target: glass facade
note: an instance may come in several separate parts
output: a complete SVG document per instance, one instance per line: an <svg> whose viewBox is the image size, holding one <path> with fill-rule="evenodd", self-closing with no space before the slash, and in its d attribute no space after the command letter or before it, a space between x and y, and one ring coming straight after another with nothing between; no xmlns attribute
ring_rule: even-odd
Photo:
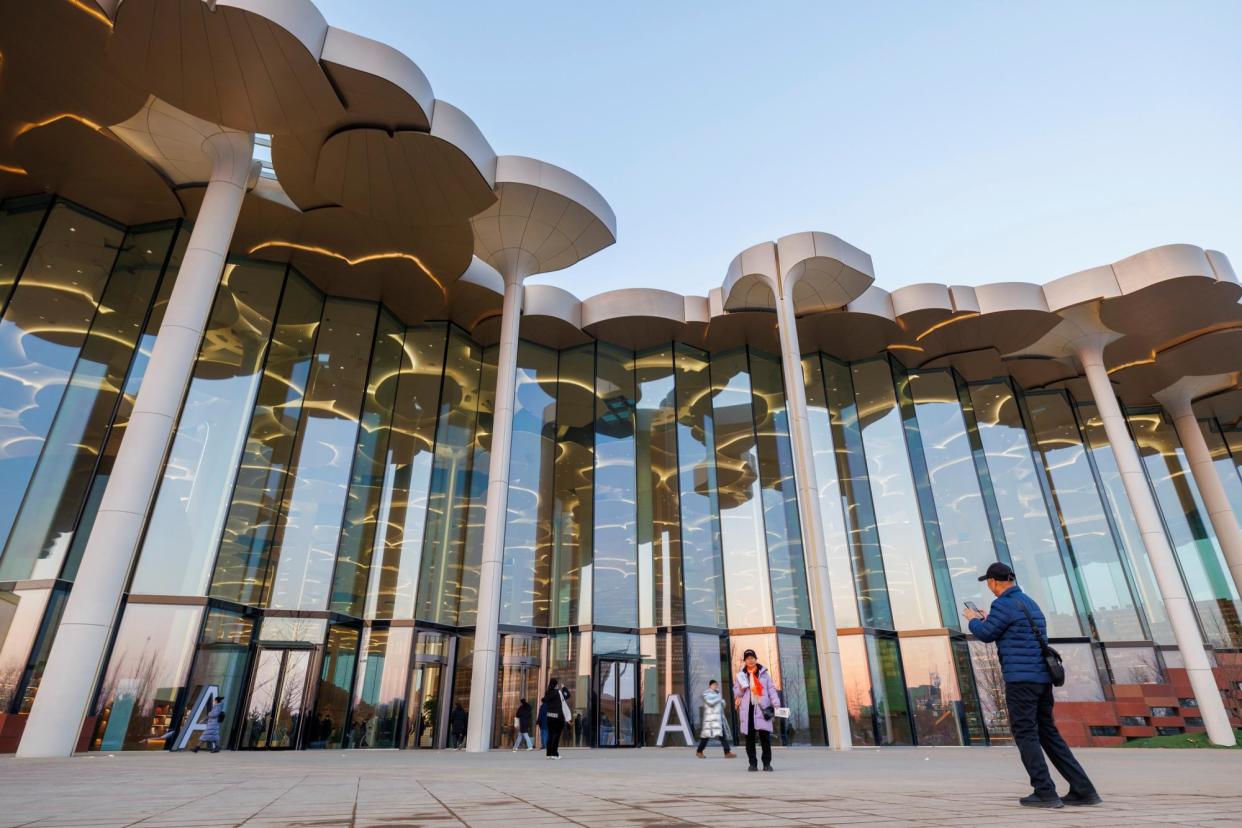
<svg viewBox="0 0 1242 828"><path fill-rule="evenodd" d="M84 745L106 751L194 747L207 693L226 698L222 741L236 749L446 748L454 743L459 714L482 709L469 698L494 410L497 348L444 320L407 325L382 303L325 295L292 266L231 259L216 292L85 729ZM790 427L780 358L751 346L709 352L675 341L637 352L605 341L558 349L520 342L500 585L500 648L491 743L509 748L521 699L535 707L552 676L571 689L567 746L620 747L654 744L670 694L680 696L695 728L707 682L718 679L729 696L744 649L757 650L791 713L776 732L779 745L816 746L827 742ZM959 622L962 601L990 602L976 576L993 560L1009 561L1048 617L1051 636L1074 669L1060 700L1105 701L1112 685L1164 682L1179 667L1167 616L1095 407L1062 391L1022 390L1005 377L970 383L948 369L907 370L886 356L849 363L813 352L802 357L816 479L840 640L851 739L858 745L974 745L1010 739L996 651L973 640ZM0 205L0 594L0 741L29 712L158 332L189 234L179 222L124 229L53 198ZM1159 410L1131 410L1129 422L1205 635L1216 649L1242 643L1240 602L1172 425ZM1242 438L1213 420L1203 430L1228 496L1242 506Z"/></svg>

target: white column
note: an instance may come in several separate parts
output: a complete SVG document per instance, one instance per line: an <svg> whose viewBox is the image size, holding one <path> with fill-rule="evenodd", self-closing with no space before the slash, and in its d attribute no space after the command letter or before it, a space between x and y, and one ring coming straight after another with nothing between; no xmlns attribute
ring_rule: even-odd
<svg viewBox="0 0 1242 828"><path fill-rule="evenodd" d="M820 679L822 703L828 723L830 747L835 750L849 750L852 746L834 606L827 559L827 549L818 494L801 358L791 284L783 284L778 294L778 320L786 394L786 408L790 429L797 496Z"/></svg>
<svg viewBox="0 0 1242 828"><path fill-rule="evenodd" d="M250 134L223 129L204 139L203 150L213 161L212 174L180 268L134 408L58 630L50 656L18 750L22 757L72 756L110 638L152 498L214 298L251 173L253 140Z"/></svg>
<svg viewBox="0 0 1242 828"><path fill-rule="evenodd" d="M506 276L498 357L488 485L475 633L466 748L473 753L490 750L492 726L495 713L498 661L500 600L504 539L506 523L519 331L523 293L523 278Z"/></svg>
<svg viewBox="0 0 1242 828"><path fill-rule="evenodd" d="M1075 351L1082 364L1122 478L1125 490L1136 519L1178 646L1210 740L1217 745L1235 745L1234 735L1206 653L1194 610L1182 580L1174 554L1165 534L1154 497L1142 468L1139 453L1131 438L1109 379L1103 358L1104 335L1087 336L1074 344Z"/></svg>
<svg viewBox="0 0 1242 828"><path fill-rule="evenodd" d="M1242 593L1242 535L1223 484L1217 473L1208 447L1193 409L1190 394L1184 393L1173 396L1157 395L1165 405L1173 419L1177 432L1190 464L1193 478L1203 498L1214 531L1222 549L1236 588Z"/></svg>

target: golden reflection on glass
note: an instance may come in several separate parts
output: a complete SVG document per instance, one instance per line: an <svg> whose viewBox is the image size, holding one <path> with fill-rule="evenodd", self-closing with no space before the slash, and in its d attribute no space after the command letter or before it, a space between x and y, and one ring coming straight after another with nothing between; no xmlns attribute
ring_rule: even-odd
<svg viewBox="0 0 1242 828"><path fill-rule="evenodd" d="M290 273L281 301L256 398L216 561L210 592L213 597L260 606L270 585L269 559L281 498L287 484L297 426L305 397L317 332L323 310L323 299L317 290L296 273Z"/></svg>
<svg viewBox="0 0 1242 828"><path fill-rule="evenodd" d="M684 624L682 557L681 553L677 483L677 425L672 348L665 347L639 355L636 360L637 406L636 438L639 572L639 626Z"/></svg>
<svg viewBox="0 0 1242 828"><path fill-rule="evenodd" d="M153 504L130 592L145 594L200 595L206 589L223 527L238 463L246 436L245 427L260 380L286 267L256 263L229 263L217 293L165 466L163 477Z"/></svg>
<svg viewBox="0 0 1242 828"><path fill-rule="evenodd" d="M292 457L290 478L276 531L273 556L275 570L267 605L277 609L326 610L339 538L378 310L376 304L330 299L325 303L306 395Z"/></svg>
<svg viewBox="0 0 1242 828"><path fill-rule="evenodd" d="M773 625L772 605L767 568L766 542L759 485L758 461L754 428L755 420L747 356L745 350L712 357L711 369L716 470L728 622L731 628L749 628Z"/></svg>
<svg viewBox="0 0 1242 828"><path fill-rule="evenodd" d="M1046 617L1050 637L1075 637L1083 634L1055 537L1027 435L1013 390L1006 382L996 381L969 386L971 398L986 456L988 469L1018 584L1039 604Z"/></svg>
<svg viewBox="0 0 1242 828"><path fill-rule="evenodd" d="M50 428L0 564L0 580L58 578L72 542L75 525L132 360L142 328L157 287L174 228L168 227L159 230L129 234L124 242Z"/></svg>
<svg viewBox="0 0 1242 828"><path fill-rule="evenodd" d="M0 322L0 493L0 542L7 539L27 488L72 375L125 233L80 213L62 202L52 208ZM23 544L22 561L5 566L5 578L28 578L38 556L45 551L40 546L30 549ZM63 557L63 550L57 554L57 564Z"/></svg>
<svg viewBox="0 0 1242 828"><path fill-rule="evenodd" d="M750 361L752 389L754 396L756 451L758 461L774 621L779 626L810 629L811 623L793 462L780 359L752 350Z"/></svg>
<svg viewBox="0 0 1242 828"><path fill-rule="evenodd" d="M560 352L557 390L555 465L551 512L551 548L549 598L550 626L590 624L592 618L591 569L594 521L594 401L595 345L588 344Z"/></svg>
<svg viewBox="0 0 1242 828"><path fill-rule="evenodd" d="M357 678L354 682L354 696L351 711L351 721L344 746L354 748L399 748L402 731L406 686L409 675L414 629L410 627L372 628L367 635L365 647L359 658Z"/></svg>
<svg viewBox="0 0 1242 828"><path fill-rule="evenodd" d="M1237 590L1228 572L1199 493L1189 472L1189 467L1174 428L1159 410L1129 413L1128 419L1181 568L1182 574L1208 643L1218 647L1242 647L1242 623L1239 619L1240 604Z"/></svg>
<svg viewBox="0 0 1242 828"><path fill-rule="evenodd" d="M555 351L524 342L519 345L513 419L513 433L509 475L509 487L501 585L500 624L546 626L548 605L546 592L551 524L548 515L554 470L557 358Z"/></svg>
<svg viewBox="0 0 1242 828"><path fill-rule="evenodd" d="M0 313L2 313L41 224L48 210L49 205L46 199L40 198L22 203L6 202L4 210L0 210Z"/></svg>
<svg viewBox="0 0 1242 828"><path fill-rule="evenodd" d="M676 434L680 540L684 581L685 623L710 628L726 628L724 583L715 448L715 423L713 414L709 357L706 352L678 344L675 348L677 429Z"/></svg>
<svg viewBox="0 0 1242 828"><path fill-rule="evenodd" d="M1080 581L1084 585L1097 635L1103 641L1138 641L1146 638L1132 595L1128 577L1120 557L1070 401L1062 392L1026 394L1032 429L1050 479L1053 499L1071 550Z"/></svg>
<svg viewBox="0 0 1242 828"><path fill-rule="evenodd" d="M462 580L457 624L464 627L473 625L477 616L478 595L489 471L492 424L495 406L496 368L499 346L491 346L483 350L482 368L480 377L476 423L471 445L471 471L466 500L465 546L463 559Z"/></svg>
<svg viewBox="0 0 1242 828"><path fill-rule="evenodd" d="M476 477L486 479L488 458L476 452L475 430L478 423L483 376L480 348L454 327L449 333L442 392L437 419L427 422L427 428L435 430L435 455L430 477L426 527L418 585L417 617L421 620L448 625L459 625L463 602L469 600L472 607L477 598L477 581L470 582L472 571L468 564L468 544L471 534L472 496L486 503L486 485L479 486ZM477 579L477 564L472 575Z"/></svg>
<svg viewBox="0 0 1242 828"><path fill-rule="evenodd" d="M595 531L592 566L594 623L626 627L638 625L637 524L635 413L636 394L633 356L631 352L600 344L597 348L596 369L594 511Z"/></svg>

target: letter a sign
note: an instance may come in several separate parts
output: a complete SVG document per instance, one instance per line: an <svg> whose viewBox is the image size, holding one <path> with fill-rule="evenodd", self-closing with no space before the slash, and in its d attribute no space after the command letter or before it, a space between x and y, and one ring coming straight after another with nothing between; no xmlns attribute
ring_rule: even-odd
<svg viewBox="0 0 1242 828"><path fill-rule="evenodd" d="M207 725L205 714L211 707L219 693L219 688L215 685L206 685L200 692L186 720L187 725L176 740L174 750L185 750L192 734L204 731Z"/></svg>
<svg viewBox="0 0 1242 828"><path fill-rule="evenodd" d="M689 746L694 743L692 734L681 698L678 694L668 694L661 724L655 744L660 747L664 746L666 736L673 733L680 733L685 741L685 746ZM676 724L670 721L675 713L677 720Z"/></svg>

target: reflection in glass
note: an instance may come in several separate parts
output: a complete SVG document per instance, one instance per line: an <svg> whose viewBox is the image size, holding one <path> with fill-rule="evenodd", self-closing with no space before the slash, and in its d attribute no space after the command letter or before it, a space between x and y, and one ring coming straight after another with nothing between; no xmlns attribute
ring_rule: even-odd
<svg viewBox="0 0 1242 828"><path fill-rule="evenodd" d="M767 566L767 553L760 492L752 397L746 351L713 356L711 368L718 490L728 621L733 629L772 626L773 618Z"/></svg>
<svg viewBox="0 0 1242 828"><path fill-rule="evenodd" d="M43 198L6 201L0 211L0 315L2 313L41 224L47 213L48 201Z"/></svg>
<svg viewBox="0 0 1242 828"><path fill-rule="evenodd" d="M675 349L677 413L677 469L681 548L684 579L685 624L721 628L726 626L716 465L714 423L708 359L706 353L678 344Z"/></svg>
<svg viewBox="0 0 1242 828"><path fill-rule="evenodd" d="M1129 421L1179 563L1188 590L1208 643L1220 647L1236 647L1242 644L1242 626L1239 622L1239 601L1237 591L1228 572L1215 537L1205 517L1206 512L1173 427L1158 410L1129 414Z"/></svg>
<svg viewBox="0 0 1242 828"><path fill-rule="evenodd" d="M1199 424L1214 467L1228 498L1235 520L1242 520L1239 516L1242 515L1242 477L1228 446L1226 435L1215 420L1200 420ZM1239 435L1235 433L1233 439L1236 443Z"/></svg>
<svg viewBox="0 0 1242 828"><path fill-rule="evenodd" d="M885 576L897 630L931 629L942 626L941 617L912 474L890 368L887 358L853 364L852 369L858 413L883 555Z"/></svg>
<svg viewBox="0 0 1242 828"><path fill-rule="evenodd" d="M470 566L471 496L475 491L483 504L486 500L486 486L476 490L478 478L486 479L486 457L479 459L474 432L478 421L483 367L480 362L480 349L454 327L449 333L443 383L437 422L427 424L435 428L435 455L430 475L426 525L418 587L417 618L447 625L458 624L463 605L472 606L477 589L477 564Z"/></svg>
<svg viewBox="0 0 1242 828"><path fill-rule="evenodd" d="M26 682L28 661L45 616L53 590L46 588L31 589L0 590L0 716L12 712Z"/></svg>
<svg viewBox="0 0 1242 828"><path fill-rule="evenodd" d="M998 556L992 537L955 381L948 371L928 371L910 374L909 381L943 548L956 608L969 599L982 607L991 601L991 595L977 579ZM954 625L958 624L956 611Z"/></svg>
<svg viewBox="0 0 1242 828"><path fill-rule="evenodd" d="M221 746L227 746L236 725L241 721L242 692L251 641L254 629L254 621L234 611L218 609L210 609L205 620L187 686L189 690L184 711L183 728L189 725L188 717L194 710L200 694L210 685L218 689L217 697L223 697L226 720L220 723ZM194 733L184 747L191 750L197 744L199 733Z"/></svg>
<svg viewBox="0 0 1242 828"><path fill-rule="evenodd" d="M521 342L518 351L513 420L513 433L509 474L508 515L505 535L501 590L500 624L528 625L546 625L547 600L539 585L547 581L549 523L546 512L550 503L555 441L557 352Z"/></svg>
<svg viewBox="0 0 1242 828"><path fill-rule="evenodd" d="M681 548L678 529L677 464L677 424L672 349L667 347L639 355L636 360L637 405L636 414L637 493L639 568L639 624L643 627L684 623Z"/></svg>
<svg viewBox="0 0 1242 828"><path fill-rule="evenodd" d="M1169 680L1153 647L1127 647L1108 645L1102 647L1114 684L1163 684Z"/></svg>
<svg viewBox="0 0 1242 828"><path fill-rule="evenodd" d="M1061 687L1053 687L1055 701L1104 701L1105 697L1091 644L1062 642L1057 644L1056 648L1062 657L1066 673L1066 683Z"/></svg>
<svg viewBox="0 0 1242 828"><path fill-rule="evenodd" d="M851 740L854 745L877 745L877 713L867 655L867 643L863 634L842 635L839 640L844 690L851 733Z"/></svg>
<svg viewBox="0 0 1242 828"><path fill-rule="evenodd" d="M1104 496L1118 533L1140 600L1151 636L1157 644L1171 644L1175 641L1165 608L1163 597L1156 583L1153 570L1114 456L1095 404L1079 404L1078 409L1083 431L1099 476Z"/></svg>
<svg viewBox="0 0 1242 828"><path fill-rule="evenodd" d="M92 748L101 751L162 749L175 730L173 714L182 693L202 613L201 607L147 604L129 604L124 611L107 668L97 694L96 711L97 718Z"/></svg>
<svg viewBox="0 0 1242 828"><path fill-rule="evenodd" d="M971 398L987 460L988 469L1018 585L1038 603L1047 618L1049 637L1077 637L1083 633L1067 579L1016 398L1008 382L996 381L970 386Z"/></svg>
<svg viewBox="0 0 1242 828"><path fill-rule="evenodd" d="M316 694L313 718L307 721L304 748L337 748L346 746L352 730L348 715L352 682L357 663L360 635L358 628L341 625L331 625L328 631Z"/></svg>
<svg viewBox="0 0 1242 828"><path fill-rule="evenodd" d="M0 493L0 543L7 539L63 398L67 393L77 358L83 348L124 233L58 202L50 213L0 321ZM65 551L22 546L19 560L4 565L4 578L26 579L39 557L53 557L58 565ZM84 366L84 379L108 370L106 354L96 352L95 359L105 359L105 365ZM109 299L110 305L118 306L125 301L122 291ZM64 423L65 439L80 423ZM105 319L98 324L100 335L110 322ZM65 417L88 415L89 411L74 411ZM95 339L96 348L107 345L105 340ZM127 339L132 340L133 331L126 331Z"/></svg>
<svg viewBox="0 0 1242 828"><path fill-rule="evenodd" d="M229 263L225 268L168 455L162 479L149 514L148 525L130 592L150 594L199 595L206 588L211 566L222 531L237 464L246 438L245 426L259 384L270 331L285 274L285 267L258 263Z"/></svg>
<svg viewBox="0 0 1242 828"><path fill-rule="evenodd" d="M752 352L750 361L752 388L754 394L755 431L774 618L776 625L808 629L811 625L792 453L780 360L765 354Z"/></svg>
<svg viewBox="0 0 1242 828"><path fill-rule="evenodd" d="M450 707L440 704L448 661L450 642L449 635L431 632L419 632L416 639L415 660L409 678L406 706L406 748L437 748L446 746L438 736L443 729L440 722L447 722ZM461 703L467 697L470 671L467 666L465 685L459 677L456 686L465 689L453 694L452 704ZM466 651L468 657L470 644L467 638Z"/></svg>
<svg viewBox="0 0 1242 828"><path fill-rule="evenodd" d="M509 634L501 637L498 671L496 711L493 718L492 743L493 748L511 748L515 746L518 732L514 725L518 708L524 698L530 703L532 710L532 732L537 729L537 713L546 683L543 679L542 656L545 640L541 637Z"/></svg>
<svg viewBox="0 0 1242 828"><path fill-rule="evenodd" d="M358 663L358 675L355 681L350 727L346 735L344 746L355 748L399 748L404 724L404 709L414 630L410 627L387 628L372 628L366 637L366 644Z"/></svg>
<svg viewBox="0 0 1242 828"><path fill-rule="evenodd" d="M256 398L215 565L210 592L212 596L251 605L262 605L270 586L270 556L281 503L288 481L297 427L304 401L323 305L319 292L298 274L290 274L283 293Z"/></svg>
<svg viewBox="0 0 1242 828"><path fill-rule="evenodd" d="M496 365L499 346L492 346L483 350L477 401L477 414L472 438L469 443L471 473L464 501L467 517L463 530L465 534L460 600L457 624L464 627L474 625L477 614L478 588L488 485L493 412L495 407Z"/></svg>
<svg viewBox="0 0 1242 828"><path fill-rule="evenodd" d="M732 710L732 672L729 661L727 641L716 635L686 632L685 637L685 663L687 712L694 736L699 734L703 719L703 694L712 680L717 681L725 702L726 711ZM662 713L665 700L661 696L660 709ZM677 664L674 650L674 673ZM733 737L738 731L731 731L729 735ZM731 744L736 743L736 738L730 738ZM726 729L728 729L728 715L726 715Z"/></svg>
<svg viewBox="0 0 1242 828"><path fill-rule="evenodd" d="M909 702L919 745L959 745L964 743L965 723L965 712L958 684L955 665L948 638L939 635L900 639L902 661L905 672Z"/></svg>
<svg viewBox="0 0 1242 828"><path fill-rule="evenodd" d="M1051 483L1052 496L1066 536L1080 581L1084 584L1093 622L1100 639L1108 641L1137 641L1146 637L1131 594L1129 584L1079 431L1072 407L1063 393L1026 394L1032 429Z"/></svg>
<svg viewBox="0 0 1242 828"><path fill-rule="evenodd" d="M825 745L825 728L814 640L810 638L780 633L777 637L780 658L782 682L779 693L783 706L790 708L790 717L776 720L775 736L780 745Z"/></svg>
<svg viewBox="0 0 1242 828"><path fill-rule="evenodd" d="M638 577L635 412L636 398L633 356L630 352L600 344L597 349L596 387L594 507L593 578L593 621L597 624L631 627L638 626Z"/></svg>
<svg viewBox="0 0 1242 828"><path fill-rule="evenodd" d="M556 435L553 499L551 508L550 625L561 626L590 623L592 602L591 573L594 520L594 401L595 345L588 344L560 352L557 388Z"/></svg>
<svg viewBox="0 0 1242 828"><path fill-rule="evenodd" d="M169 227L155 231L129 234L113 268L46 439L0 563L0 580L58 578L71 543L75 524L118 401L149 308L154 297L174 229Z"/></svg>
<svg viewBox="0 0 1242 828"><path fill-rule="evenodd" d="M996 646L972 639L968 643L974 678L980 704L983 723L991 744L1012 743L1012 733L1010 726L1004 678ZM1064 644L1057 644L1058 652L1063 652Z"/></svg>

